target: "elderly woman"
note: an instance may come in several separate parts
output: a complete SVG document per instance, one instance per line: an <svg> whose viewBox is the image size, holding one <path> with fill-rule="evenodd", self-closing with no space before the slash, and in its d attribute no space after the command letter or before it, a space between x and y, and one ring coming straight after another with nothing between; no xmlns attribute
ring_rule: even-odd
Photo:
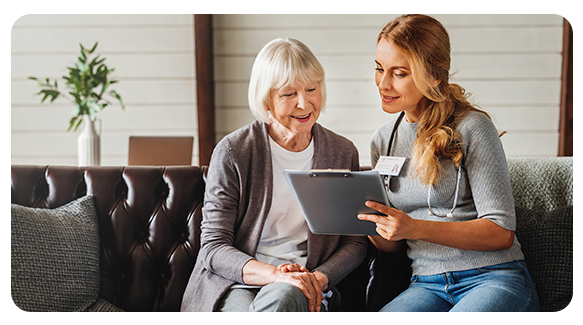
<svg viewBox="0 0 583 325"><path fill-rule="evenodd" d="M323 68L308 47L295 39L277 39L268 43L259 53L252 68L249 90L249 105L257 121L231 133L221 140L214 150L209 167L204 203L200 252L183 298L182 311L327 311L338 292L333 287L362 262L366 254L367 237L316 235L310 232L300 209L281 172L286 169L303 170L332 168L359 170L358 152L351 142L316 123L325 103L326 94Z"/></svg>

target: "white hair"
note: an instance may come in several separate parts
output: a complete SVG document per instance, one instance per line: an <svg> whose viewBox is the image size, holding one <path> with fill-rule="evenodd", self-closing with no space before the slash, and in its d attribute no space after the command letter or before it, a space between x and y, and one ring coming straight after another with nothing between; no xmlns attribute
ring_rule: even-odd
<svg viewBox="0 0 583 325"><path fill-rule="evenodd" d="M326 97L325 76L323 67L309 48L304 44L297 40L289 38L284 39L279 38L273 40L266 44L258 54L252 68L248 93L248 99L250 108L254 116L259 120L267 123L271 123L269 116L268 108L271 103L271 91L298 82L317 81L320 87L322 100L322 111L325 107Z"/></svg>

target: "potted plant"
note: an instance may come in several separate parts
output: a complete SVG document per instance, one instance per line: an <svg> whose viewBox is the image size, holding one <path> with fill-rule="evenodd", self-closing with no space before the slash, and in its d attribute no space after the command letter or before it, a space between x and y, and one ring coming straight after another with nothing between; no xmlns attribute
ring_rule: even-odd
<svg viewBox="0 0 583 325"><path fill-rule="evenodd" d="M105 58L100 58L98 54L95 58L90 58L97 47L97 41L91 49L87 49L80 43L80 50L81 54L73 67L67 67L69 74L63 77L67 91L61 91L56 80L53 82L47 77L44 82L35 77L28 78L36 81L41 89L36 95L42 95L41 104L49 97L51 103L61 96L74 105L73 116L69 122L68 131L72 129L77 130L81 123L85 120L85 126L78 138L78 160L79 166L100 166L100 141L94 125L97 113L111 104L110 100L116 100L124 107L121 96L114 90L110 90L111 85L118 82L109 78L109 74L115 70L109 68L104 64Z"/></svg>

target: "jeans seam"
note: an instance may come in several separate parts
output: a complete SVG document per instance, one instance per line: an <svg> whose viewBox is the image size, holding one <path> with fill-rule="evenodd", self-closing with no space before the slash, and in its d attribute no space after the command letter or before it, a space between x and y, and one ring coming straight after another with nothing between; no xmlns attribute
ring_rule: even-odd
<svg viewBox="0 0 583 325"><path fill-rule="evenodd" d="M520 311L520 312L524 312L530 304L532 300L532 290L533 289L529 290L529 295L528 299L526 303Z"/></svg>

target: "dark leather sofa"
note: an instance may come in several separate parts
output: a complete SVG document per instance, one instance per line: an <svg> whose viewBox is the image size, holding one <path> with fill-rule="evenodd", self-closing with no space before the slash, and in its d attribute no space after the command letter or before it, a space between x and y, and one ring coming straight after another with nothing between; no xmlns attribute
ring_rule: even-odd
<svg viewBox="0 0 583 325"><path fill-rule="evenodd" d="M99 230L99 298L125 311L179 311L183 293L196 259L199 247L201 212L205 183L203 177L206 167L189 166L145 167L140 166L116 167L22 166L14 164L11 169L11 202L22 206L40 208L57 208L86 195L93 195ZM572 294L572 160L557 159L551 160L510 161L514 190L528 188L531 192L521 196L515 196L519 218L517 235L523 246L528 264L541 296L541 311L559 310L568 305ZM337 286L342 293L343 311L376 311L407 287L410 274L409 261L403 251L390 254L378 252L370 245L367 259ZM521 202L536 199L536 195L567 186L567 191L560 195L561 208L567 209L566 221L560 224L542 217L530 226L524 221L531 218L533 207ZM541 164L550 171L563 170L562 174L554 178L539 174L529 178L533 164ZM541 256L540 240L543 229L549 229L552 234L541 239L547 243L545 255ZM557 268L564 284L559 289L551 278L557 278ZM536 182L548 183L556 182L539 191ZM553 270L546 270L548 264L552 264ZM14 277L13 273L13 298L14 294Z"/></svg>

